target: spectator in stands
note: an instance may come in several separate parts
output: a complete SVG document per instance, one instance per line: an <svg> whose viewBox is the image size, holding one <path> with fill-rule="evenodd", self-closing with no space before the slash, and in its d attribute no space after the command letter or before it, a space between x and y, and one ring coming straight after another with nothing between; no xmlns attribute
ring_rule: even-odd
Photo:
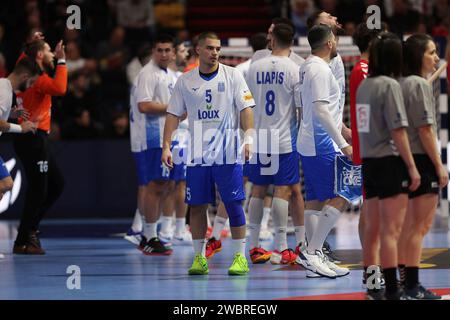
<svg viewBox="0 0 450 320"><path fill-rule="evenodd" d="M128 54L129 52L124 42L125 38L125 29L117 25L112 31L108 42L104 42L100 44L97 51L97 55L100 60L100 66L101 70L114 70L123 69L128 58Z"/></svg>
<svg viewBox="0 0 450 320"><path fill-rule="evenodd" d="M126 33L126 39L127 43L130 47L131 52L135 54L140 43L151 40L153 38L155 31L155 23L153 5L153 1L145 0L119 0L117 3L117 21L118 25L124 28Z"/></svg>
<svg viewBox="0 0 450 320"><path fill-rule="evenodd" d="M117 111L113 113L112 118L112 125L107 136L108 138L117 139L129 139L129 124L128 113L124 111Z"/></svg>
<svg viewBox="0 0 450 320"><path fill-rule="evenodd" d="M75 116L64 128L62 132L62 137L66 140L85 140L99 138L101 135L101 129L100 125L92 121L89 110L83 107L80 107L75 110Z"/></svg>
<svg viewBox="0 0 450 320"><path fill-rule="evenodd" d="M147 43L146 43L142 45L141 46L138 50L137 56L133 58L127 66L126 71L127 75L127 79L130 85L134 83L133 82L140 71L145 64L150 61L151 57L152 49L151 45Z"/></svg>
<svg viewBox="0 0 450 320"><path fill-rule="evenodd" d="M99 111L97 107L98 102L94 93L94 90L91 89L90 80L83 71L76 71L78 72L73 72L69 78L69 84L68 91L62 102L62 108L58 108L55 114L55 118L61 123L65 123L71 120L76 114L73 112L81 107L87 108L94 119L99 119Z"/></svg>
<svg viewBox="0 0 450 320"><path fill-rule="evenodd" d="M411 30L415 29L419 29L420 21L421 17L419 12L413 10L408 0L393 0L393 15L388 19L390 30L396 34L402 39L405 33Z"/></svg>
<svg viewBox="0 0 450 320"><path fill-rule="evenodd" d="M302 36L306 36L308 32L307 21L308 17L314 12L316 11L314 4L312 0L290 0L291 10L291 19L294 24L295 28L295 36L297 37Z"/></svg>
<svg viewBox="0 0 450 320"><path fill-rule="evenodd" d="M184 68L184 72L187 72L195 68L199 65L199 57L197 52L198 42L198 36L195 36L192 40L192 46L188 51L187 65L185 69Z"/></svg>

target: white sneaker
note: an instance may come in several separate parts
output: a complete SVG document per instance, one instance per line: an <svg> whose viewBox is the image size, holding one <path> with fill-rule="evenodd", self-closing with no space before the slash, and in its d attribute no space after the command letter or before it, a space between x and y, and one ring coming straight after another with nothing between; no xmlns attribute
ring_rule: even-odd
<svg viewBox="0 0 450 320"><path fill-rule="evenodd" d="M345 268L341 267L330 261L326 255L324 255L325 259L325 264L333 271L337 274L337 277L340 277L348 275L350 272L351 271L347 268Z"/></svg>
<svg viewBox="0 0 450 320"><path fill-rule="evenodd" d="M174 233L173 229L170 229L166 232L165 233L162 229L159 233L158 236L163 242L171 242L171 241L173 237Z"/></svg>
<svg viewBox="0 0 450 320"><path fill-rule="evenodd" d="M306 277L309 278L319 278L323 277L321 275L311 271L307 269L306 270Z"/></svg>
<svg viewBox="0 0 450 320"><path fill-rule="evenodd" d="M259 240L262 241L272 241L273 239L273 235L271 231L267 228L265 228L260 230Z"/></svg>
<svg viewBox="0 0 450 320"><path fill-rule="evenodd" d="M187 230L186 230L180 234L176 234L174 235L172 240L172 244L176 246L189 246L193 244L192 238L192 234Z"/></svg>
<svg viewBox="0 0 450 320"><path fill-rule="evenodd" d="M0 253L0 259L4 259L6 257L4 255Z"/></svg>
<svg viewBox="0 0 450 320"><path fill-rule="evenodd" d="M136 232L134 231L130 228L127 232L124 237L124 239L130 242L135 245L139 245L142 239L142 235L141 232Z"/></svg>
<svg viewBox="0 0 450 320"><path fill-rule="evenodd" d="M314 254L309 254L306 249L304 252L300 252L300 254L297 258L296 262L300 264L307 269L322 276L330 278L336 278L337 276L336 272L330 269L327 265L323 254L320 250L316 250Z"/></svg>

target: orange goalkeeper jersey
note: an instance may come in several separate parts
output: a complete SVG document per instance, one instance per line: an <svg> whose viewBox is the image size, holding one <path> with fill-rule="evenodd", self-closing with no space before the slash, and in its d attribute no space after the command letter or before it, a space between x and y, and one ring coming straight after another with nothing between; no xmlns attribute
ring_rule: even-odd
<svg viewBox="0 0 450 320"><path fill-rule="evenodd" d="M37 128L50 133L51 117L52 96L61 96L65 94L67 89L67 80L68 76L66 64L58 64L56 70L54 78L50 77L46 72L42 73L37 79L33 85L24 92L19 93L17 96L22 99L24 108L30 113L30 121L39 123L38 124Z"/></svg>

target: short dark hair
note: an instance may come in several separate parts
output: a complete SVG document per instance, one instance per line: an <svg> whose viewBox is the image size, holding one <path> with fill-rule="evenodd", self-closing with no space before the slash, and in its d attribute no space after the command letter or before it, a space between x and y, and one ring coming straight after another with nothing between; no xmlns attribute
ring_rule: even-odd
<svg viewBox="0 0 450 320"><path fill-rule="evenodd" d="M264 33L255 33L257 34L253 34L250 38L250 44L254 52L255 51L265 49L267 45L267 41L266 34Z"/></svg>
<svg viewBox="0 0 450 320"><path fill-rule="evenodd" d="M326 11L320 10L313 13L313 14L308 17L307 22L307 27L309 30L313 28L317 23L317 21L320 15Z"/></svg>
<svg viewBox="0 0 450 320"><path fill-rule="evenodd" d="M359 49L361 53L368 51L370 42L379 34L384 30L383 28L379 30L380 29L370 29L368 28L366 23L364 22L358 25L353 36L353 40L355 44Z"/></svg>
<svg viewBox="0 0 450 320"><path fill-rule="evenodd" d="M280 47L285 48L291 46L295 33L294 29L290 26L291 25L281 23L276 25L275 26L272 32L272 35L275 40Z"/></svg>
<svg viewBox="0 0 450 320"><path fill-rule="evenodd" d="M311 49L312 53L313 52L321 48L329 38L332 33L332 29L329 26L322 24L314 26L309 30L308 35L308 41L310 45Z"/></svg>
<svg viewBox="0 0 450 320"><path fill-rule="evenodd" d="M33 59L36 59L37 55L38 52L44 50L46 42L43 40L35 40L27 44L24 52L27 56Z"/></svg>
<svg viewBox="0 0 450 320"><path fill-rule="evenodd" d="M29 76L32 77L41 73L41 70L39 66L36 62L35 59L33 59L29 57L24 57L18 61L13 70L13 73L18 74L28 73Z"/></svg>
<svg viewBox="0 0 450 320"><path fill-rule="evenodd" d="M434 42L433 38L428 35L424 34L416 34L411 36L404 42L403 51L403 76L407 77L413 75L421 76L423 57L427 49L427 46L430 41Z"/></svg>
<svg viewBox="0 0 450 320"><path fill-rule="evenodd" d="M151 55L152 51L152 46L146 42L139 47L137 52L137 56L140 62L143 63L147 57L148 58Z"/></svg>
<svg viewBox="0 0 450 320"><path fill-rule="evenodd" d="M290 26L294 29L295 29L295 26L293 22L289 19L287 18L277 17L272 19L272 23L275 26L279 24L286 24Z"/></svg>
<svg viewBox="0 0 450 320"><path fill-rule="evenodd" d="M167 34L159 34L155 39L152 47L155 48L157 44L164 43L168 43L172 44L173 47L174 43L174 39L171 35Z"/></svg>
<svg viewBox="0 0 450 320"><path fill-rule="evenodd" d="M369 76L374 77L382 75L397 78L401 76L402 70L402 43L398 36L389 32L385 32L374 38L369 50L370 61L369 66Z"/></svg>
<svg viewBox="0 0 450 320"><path fill-rule="evenodd" d="M219 36L215 33L210 31L205 31L207 32L202 32L198 37L198 44L205 41L207 39L209 39L220 40Z"/></svg>

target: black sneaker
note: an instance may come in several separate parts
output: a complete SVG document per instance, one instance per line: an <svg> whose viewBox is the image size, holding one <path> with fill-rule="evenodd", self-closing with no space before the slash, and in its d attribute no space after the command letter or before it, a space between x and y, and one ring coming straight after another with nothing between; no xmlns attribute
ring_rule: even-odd
<svg viewBox="0 0 450 320"><path fill-rule="evenodd" d="M368 289L366 292L366 300L383 300L385 292L384 293L384 289Z"/></svg>
<svg viewBox="0 0 450 320"><path fill-rule="evenodd" d="M141 251L143 251L144 247L146 246L147 242L148 241L146 237L142 234L140 244L139 242L138 249Z"/></svg>
<svg viewBox="0 0 450 320"><path fill-rule="evenodd" d="M328 242L325 241L323 245L322 252L328 257L329 261L333 262L334 263L341 263L341 259L339 259L331 248Z"/></svg>
<svg viewBox="0 0 450 320"><path fill-rule="evenodd" d="M156 237L149 240L145 243L142 248L142 252L146 255L168 255L172 254L172 248L168 247L162 242L160 240L158 237Z"/></svg>
<svg viewBox="0 0 450 320"><path fill-rule="evenodd" d="M384 293L384 299L382 300L416 300L410 296L407 295L403 289L399 288L394 294L388 294L387 291Z"/></svg>
<svg viewBox="0 0 450 320"><path fill-rule="evenodd" d="M419 284L412 289L405 289L405 292L407 295L415 300L440 300L443 298L442 297L428 290L420 284Z"/></svg>

